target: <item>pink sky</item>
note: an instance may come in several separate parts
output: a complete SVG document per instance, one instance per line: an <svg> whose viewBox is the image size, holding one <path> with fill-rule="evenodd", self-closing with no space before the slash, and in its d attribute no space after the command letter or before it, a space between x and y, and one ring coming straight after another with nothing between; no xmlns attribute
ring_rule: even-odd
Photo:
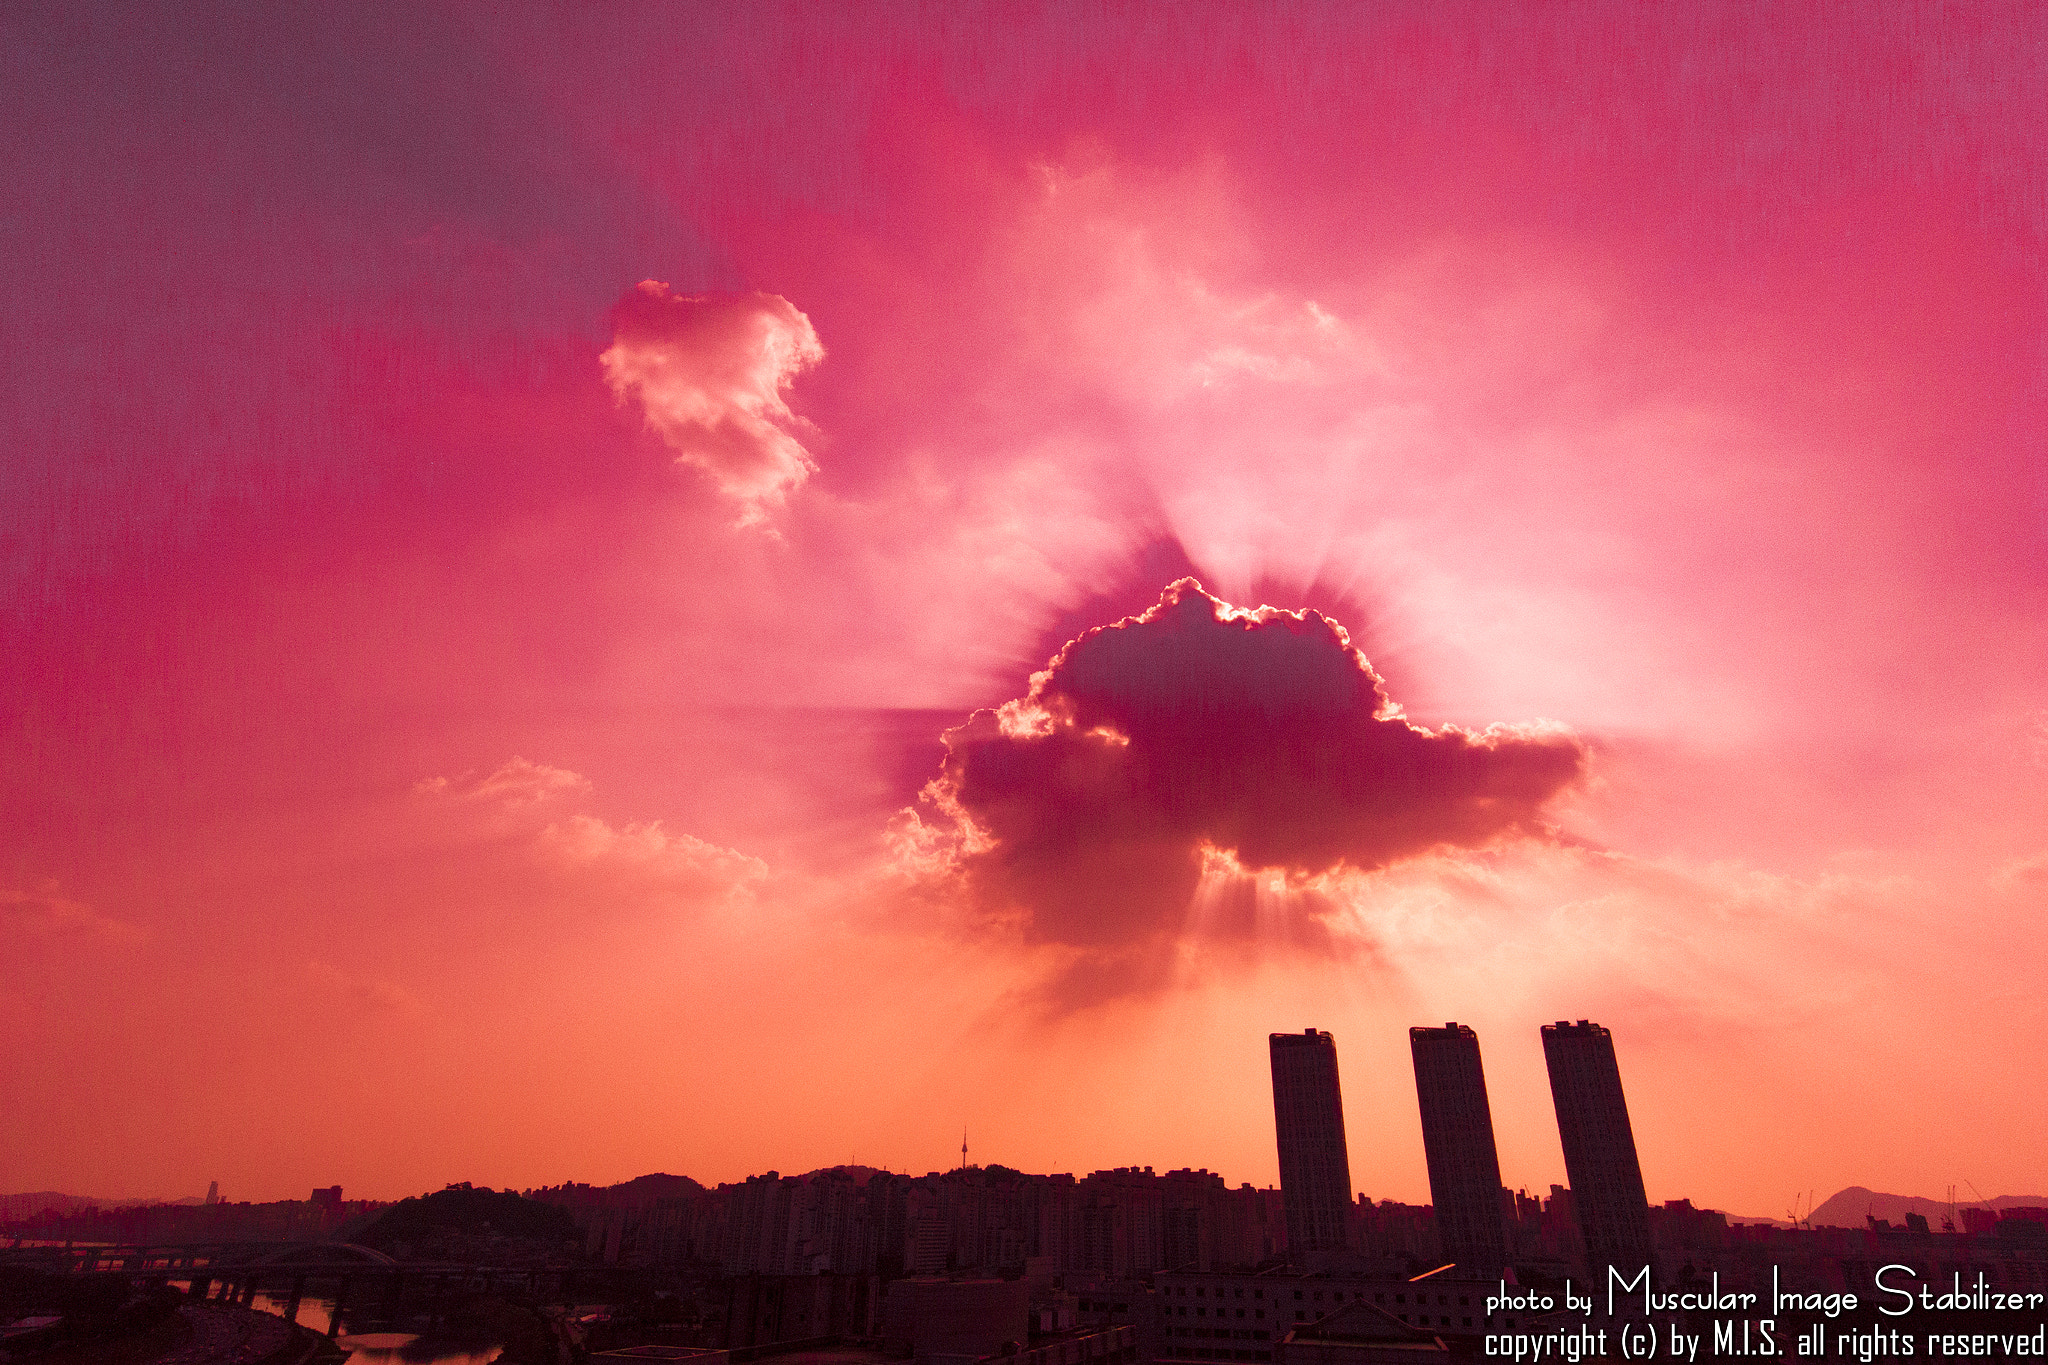
<svg viewBox="0 0 2048 1365"><path fill-rule="evenodd" d="M976 1157L1030 1170L1202 1166L1263 1184L1276 1180L1264 1034L1316 1025L1339 1038L1356 1189L1377 1199L1428 1197L1404 1030L1456 1018L1480 1031L1508 1183L1563 1181L1537 1027L1589 1016L1614 1030L1651 1197L1779 1215L1799 1190L2043 1189L2048 805L2048 467L2043 467L2048 41L2031 7L1586 5L704 8L16 10L1 18L0 417L0 1188L262 1199L684 1174L709 1182L842 1162L940 1169L967 1126ZM1133 631L1076 639L1153 606L1183 576L1217 599L1164 654Z"/></svg>

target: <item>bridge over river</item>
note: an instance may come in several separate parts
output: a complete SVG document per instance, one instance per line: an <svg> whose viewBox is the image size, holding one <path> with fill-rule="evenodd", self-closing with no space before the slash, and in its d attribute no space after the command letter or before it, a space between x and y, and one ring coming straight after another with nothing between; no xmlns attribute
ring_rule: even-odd
<svg viewBox="0 0 2048 1365"><path fill-rule="evenodd" d="M0 1264L76 1276L119 1276L149 1284L184 1284L191 1298L250 1305L260 1291L279 1303L285 1320L295 1321L301 1300L310 1290L333 1298L327 1334L338 1335L345 1310L394 1315L408 1310L434 1312L451 1296L475 1292L515 1293L537 1303L607 1302L637 1274L630 1268L565 1263L536 1264L400 1261L377 1249L344 1242L210 1242L160 1245L117 1244L21 1245L0 1249Z"/></svg>

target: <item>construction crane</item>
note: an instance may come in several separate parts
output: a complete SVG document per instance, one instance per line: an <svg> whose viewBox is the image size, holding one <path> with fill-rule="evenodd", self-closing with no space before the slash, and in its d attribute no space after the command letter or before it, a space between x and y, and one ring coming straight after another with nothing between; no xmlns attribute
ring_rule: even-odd
<svg viewBox="0 0 2048 1365"><path fill-rule="evenodd" d="M1977 1201L1979 1205L1987 1210L1991 1210L1993 1206L1990 1201L1983 1196L1981 1191L1967 1177L1965 1182L1977 1196Z"/></svg>
<svg viewBox="0 0 2048 1365"><path fill-rule="evenodd" d="M1794 1204L1787 1212L1788 1220L1794 1228L1811 1228L1811 1217L1814 1207L1814 1190L1805 1193L1805 1214L1800 1213L1800 1196L1795 1194Z"/></svg>

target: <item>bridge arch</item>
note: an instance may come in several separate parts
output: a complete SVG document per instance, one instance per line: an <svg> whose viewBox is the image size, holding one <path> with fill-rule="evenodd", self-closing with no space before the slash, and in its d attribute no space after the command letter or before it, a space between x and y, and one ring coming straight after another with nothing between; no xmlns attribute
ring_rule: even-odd
<svg viewBox="0 0 2048 1365"><path fill-rule="evenodd" d="M336 1270L354 1268L391 1267L399 1264L396 1259L379 1250L352 1243L301 1243L282 1246L236 1263L247 1268Z"/></svg>

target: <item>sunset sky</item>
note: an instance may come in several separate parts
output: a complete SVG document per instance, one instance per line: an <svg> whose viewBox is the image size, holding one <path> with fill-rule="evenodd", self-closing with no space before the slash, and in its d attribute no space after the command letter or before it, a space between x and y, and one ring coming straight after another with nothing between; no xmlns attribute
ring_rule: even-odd
<svg viewBox="0 0 2048 1365"><path fill-rule="evenodd" d="M2048 30L2036 5L1452 4L10 5L0 24L0 1190L273 1200L339 1182L351 1198L678 1172L708 1183L850 1161L923 1173L971 1157L1033 1171L1192 1166L1276 1182L1266 1034L1315 1026L1337 1036L1357 1191L1428 1199L1406 1029L1456 1019L1479 1031L1507 1183L1565 1180L1537 1028L1588 1017L1613 1029L1650 1196L1777 1217L1805 1190L2048 1192L2048 307Z"/></svg>

